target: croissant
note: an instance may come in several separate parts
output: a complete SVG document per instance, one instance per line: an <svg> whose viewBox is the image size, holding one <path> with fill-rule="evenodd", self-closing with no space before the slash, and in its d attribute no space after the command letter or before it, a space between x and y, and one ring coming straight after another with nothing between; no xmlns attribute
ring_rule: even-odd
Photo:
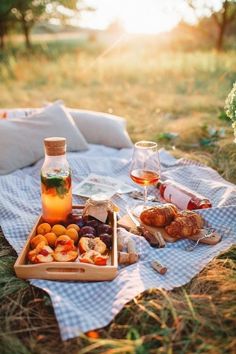
<svg viewBox="0 0 236 354"><path fill-rule="evenodd" d="M143 211L140 216L141 221L145 224L149 226L157 227L161 227L165 226L169 224L173 221L176 216L178 211L175 205L171 204L164 204L164 205L153 207Z"/></svg>
<svg viewBox="0 0 236 354"><path fill-rule="evenodd" d="M166 232L171 236L177 238L185 238L190 237L198 233L201 228L203 228L203 224L204 224L202 217L198 214L194 212L190 211L180 211L175 219L169 225L165 227Z"/></svg>

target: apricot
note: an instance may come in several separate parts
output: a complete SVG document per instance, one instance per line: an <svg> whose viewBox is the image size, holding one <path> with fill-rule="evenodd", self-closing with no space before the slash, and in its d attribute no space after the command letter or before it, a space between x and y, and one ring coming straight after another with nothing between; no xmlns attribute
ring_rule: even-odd
<svg viewBox="0 0 236 354"><path fill-rule="evenodd" d="M46 245L44 241L41 241L37 246L36 248L28 252L28 259L33 263L40 263L51 262L53 261L53 257L52 256L53 250L47 245Z"/></svg>
<svg viewBox="0 0 236 354"><path fill-rule="evenodd" d="M107 249L106 244L97 237L95 238L82 237L79 242L79 247L80 253L83 253L88 251L93 250L100 253L101 254L105 253L105 252Z"/></svg>
<svg viewBox="0 0 236 354"><path fill-rule="evenodd" d="M79 257L80 262L84 263L88 263L98 265L103 266L107 264L107 261L109 257L107 256L102 255L98 252L93 250L89 250L81 255Z"/></svg>
<svg viewBox="0 0 236 354"><path fill-rule="evenodd" d="M67 230L72 228L76 230L78 233L80 229L80 227L76 224L70 224L67 226Z"/></svg>
<svg viewBox="0 0 236 354"><path fill-rule="evenodd" d="M35 249L38 254L44 247L45 246L49 245L43 240L44 241L40 241L37 245Z"/></svg>
<svg viewBox="0 0 236 354"><path fill-rule="evenodd" d="M30 262L31 261L33 264L35 262L37 254L36 249L32 249L34 250L29 251L27 256Z"/></svg>
<svg viewBox="0 0 236 354"><path fill-rule="evenodd" d="M51 231L51 227L50 224L46 223L41 223L43 224L38 225L37 229L37 233L43 235Z"/></svg>
<svg viewBox="0 0 236 354"><path fill-rule="evenodd" d="M73 240L75 244L78 242L78 231L76 229L72 228L68 229L67 229L65 234L67 235Z"/></svg>
<svg viewBox="0 0 236 354"><path fill-rule="evenodd" d="M58 237L55 243L56 248L55 251L56 252L62 252L62 251L66 252L75 249L74 242L69 236L65 235L62 235Z"/></svg>
<svg viewBox="0 0 236 354"><path fill-rule="evenodd" d="M63 225L57 224L56 224L52 227L51 231L57 235L55 236L59 236L65 234L66 230L66 229Z"/></svg>
<svg viewBox="0 0 236 354"><path fill-rule="evenodd" d="M106 244L101 240L100 239L99 237L98 237L94 239L94 244L95 242L94 249L94 250L102 254L107 250Z"/></svg>
<svg viewBox="0 0 236 354"><path fill-rule="evenodd" d="M55 261L60 262L65 262L74 261L78 256L78 252L76 250L72 250L70 251L66 251L68 252L62 251L56 252L56 250L53 254L53 257Z"/></svg>
<svg viewBox="0 0 236 354"><path fill-rule="evenodd" d="M48 243L48 241L46 237L40 234L39 234L35 236L30 240L30 243L32 249L33 249L37 247L39 243L44 242L45 245L49 244Z"/></svg>
<svg viewBox="0 0 236 354"><path fill-rule="evenodd" d="M56 234L52 232L48 232L50 233L47 233L43 236L47 239L49 246L54 247L55 245L55 241L56 243L57 238Z"/></svg>
<svg viewBox="0 0 236 354"><path fill-rule="evenodd" d="M67 235L60 235L57 239L55 243L56 248L58 245L63 245L65 244L69 241L71 241L71 238Z"/></svg>
<svg viewBox="0 0 236 354"><path fill-rule="evenodd" d="M36 261L40 263L52 262L54 260L52 255L53 253L53 252L52 248L46 245L39 251L39 252L36 257Z"/></svg>

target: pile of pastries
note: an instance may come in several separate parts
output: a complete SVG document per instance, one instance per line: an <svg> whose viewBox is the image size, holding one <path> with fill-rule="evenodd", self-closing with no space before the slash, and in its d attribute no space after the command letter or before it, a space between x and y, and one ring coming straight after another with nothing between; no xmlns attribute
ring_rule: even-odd
<svg viewBox="0 0 236 354"><path fill-rule="evenodd" d="M188 210L179 211L175 205L171 204L163 204L165 205L156 206L143 211L140 216L140 220L145 224L149 226L156 227L163 227L168 235L176 239L187 238L197 234L204 225L204 221L198 213Z"/></svg>

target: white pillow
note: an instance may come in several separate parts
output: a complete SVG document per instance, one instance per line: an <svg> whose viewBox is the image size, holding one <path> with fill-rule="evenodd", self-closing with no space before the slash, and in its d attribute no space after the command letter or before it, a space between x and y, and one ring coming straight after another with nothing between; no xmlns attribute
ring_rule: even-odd
<svg viewBox="0 0 236 354"><path fill-rule="evenodd" d="M118 148L131 148L133 145L131 140L126 130L126 122L123 118L109 114L91 111L85 110L67 108L74 120L76 125L84 136L88 143L95 144L99 144L111 147Z"/></svg>
<svg viewBox="0 0 236 354"><path fill-rule="evenodd" d="M35 162L44 156L44 151L43 140L45 137L56 136L66 137L67 141L67 151L75 151L88 149L88 144L79 130L76 126L72 118L63 106L56 104L50 106L39 112L22 118L8 119L0 120L0 175L9 173L19 168L22 168Z"/></svg>

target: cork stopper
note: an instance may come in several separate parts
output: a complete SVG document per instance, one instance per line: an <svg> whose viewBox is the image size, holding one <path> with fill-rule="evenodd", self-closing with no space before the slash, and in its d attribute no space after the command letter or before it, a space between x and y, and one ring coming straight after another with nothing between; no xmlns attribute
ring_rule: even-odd
<svg viewBox="0 0 236 354"><path fill-rule="evenodd" d="M66 138L62 137L48 137L50 138L45 138L44 141L45 153L49 156L57 156L65 154L66 150Z"/></svg>

